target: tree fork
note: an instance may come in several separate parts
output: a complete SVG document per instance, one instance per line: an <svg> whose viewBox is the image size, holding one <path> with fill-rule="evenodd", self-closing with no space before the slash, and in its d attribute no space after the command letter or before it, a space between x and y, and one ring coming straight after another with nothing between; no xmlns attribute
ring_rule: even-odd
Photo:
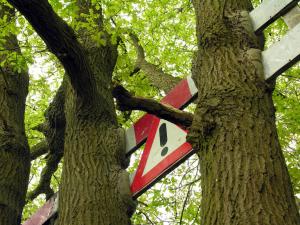
<svg viewBox="0 0 300 225"><path fill-rule="evenodd" d="M64 161L60 191L58 224L71 224L75 225L88 224L113 224L126 225L130 223L129 218L132 214L132 201L129 186L129 178L123 167L123 161L125 157L124 132L118 127L113 98L110 90L112 74L117 58L117 46L110 43L110 37L97 21L92 21L97 24L95 32L104 32L107 42L105 46L101 46L87 35L79 42L76 38L73 31L53 10L46 0L39 1L35 0L9 0L28 20L50 49L62 63L68 76L66 80L65 105L66 129L64 143ZM76 1L80 9L86 12L91 12L82 8L93 5L90 1L86 1ZM85 28L81 28L79 32L86 33Z"/></svg>
<svg viewBox="0 0 300 225"><path fill-rule="evenodd" d="M95 78L92 73L90 66L85 55L85 51L82 46L78 41L74 31L55 13L47 0L9 0L7 1L20 11L26 18L44 41L51 52L57 57L64 67L70 79L72 85L79 97L87 104L91 104L96 101L95 96L96 91L95 82Z"/></svg>

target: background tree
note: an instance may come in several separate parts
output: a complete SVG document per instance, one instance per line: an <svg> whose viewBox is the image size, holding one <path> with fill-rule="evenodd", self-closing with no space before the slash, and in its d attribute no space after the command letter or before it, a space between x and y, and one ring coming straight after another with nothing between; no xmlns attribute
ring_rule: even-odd
<svg viewBox="0 0 300 225"><path fill-rule="evenodd" d="M15 14L14 9L5 4L0 1L0 24L1 28L0 41L0 58L1 62L0 67L0 153L0 224L19 224L21 220L22 212L25 202L25 197L27 189L30 169L30 155L29 148L25 132L24 123L25 101L28 91L28 74L25 60L21 53L16 36L18 30L15 26Z"/></svg>
<svg viewBox="0 0 300 225"><path fill-rule="evenodd" d="M64 106L65 110L66 126L64 138L64 160L59 202L60 211L58 224L129 224L129 207L130 195L128 174L122 168L122 161L125 156L124 133L118 126L110 87L112 74L117 56L116 43L111 43L110 36L103 28L101 9L89 1L76 1L77 12L80 16L78 22L86 22L85 15L93 14L93 29L97 30L98 38L105 42L105 46L97 43L90 35L84 25L77 30L83 34L81 38L76 37L73 29L66 24L53 10L48 1L9 1L23 14L44 41L51 52L56 56L63 66L67 75L64 88L65 100Z"/></svg>
<svg viewBox="0 0 300 225"><path fill-rule="evenodd" d="M114 73L114 78L119 81L131 91L134 91L136 95L159 98L164 93L159 90L169 90L171 81L166 82L162 79L157 80L163 73L166 78L170 74L180 77L189 73L191 55L196 48L193 23L194 14L190 1L155 1L151 2L137 1L117 2L103 1L101 5L93 5L72 1L64 3L57 1L50 1L55 11L71 25L85 53L93 51L104 53L108 46L118 44L119 55ZM200 219L203 214L199 212L199 201L200 197L199 182L193 182L192 178L197 172L197 161L195 157L176 171L185 179L189 178L192 180L181 181L177 176L169 177L149 192L150 199L146 195L141 197L139 207L133 221L142 224L167 220L167 223L191 222L200 223ZM56 128L60 128L62 120L56 120L52 112L58 110L50 106L46 114L46 121L42 118L42 113L47 107L49 100L45 100L58 85L61 79L54 78L53 72L62 74L62 69L53 56L49 55L43 44L32 31L31 27L27 25L23 18L19 17L18 22L22 27L23 37L22 42L28 46L34 46L31 52L41 54L42 61L47 63L47 71L39 78L32 77L31 92L27 103L32 107L27 109L27 123L29 128L33 127L45 133L47 143L51 142L52 132L57 135ZM140 114L137 113L119 113L119 122L125 127ZM88 53L87 65L93 68L91 74L97 74L94 70L101 67L102 73L109 75L103 71L101 56L91 63L92 53ZM297 129L294 128L282 136L285 140L286 146L291 146L291 139L297 138ZM36 131L28 130L28 135L32 145L37 144L37 139L41 139ZM48 165L51 157L56 155L56 151L51 149L57 149L61 150L61 146L56 148L52 144L48 146L50 150L46 159ZM76 208L74 213L83 212L85 207L90 207L84 202L73 204ZM37 158L32 168L32 174L37 173L43 159ZM102 8L104 16L102 20L105 31L101 32L103 28L98 26L99 20L97 11ZM163 196L156 188L163 188L165 183L168 187L168 196ZM71 103L70 85L66 78L67 100ZM104 78L103 96L111 98L110 93L106 96L108 84ZM297 172L296 157L289 154L293 167ZM78 156L73 147L72 152L65 149L71 158ZM164 206L167 213L163 215L158 215L159 208ZM73 180L80 188L80 182L89 183L89 180ZM51 184L52 188L57 189L57 182L54 178ZM36 150L45 149L45 145L35 145ZM73 136L79 137L82 141L86 136L77 135L77 131ZM29 205L25 213L25 217L33 207ZM92 130L90 136L96 143L98 138L92 138L93 134L97 136ZM66 102L65 109L75 106ZM70 161L63 166L69 165L71 169L74 161ZM139 41L132 36L126 36L127 33L135 34ZM181 190L180 186L187 191L187 198ZM97 91L102 90L103 86L98 83ZM190 166L187 173L183 172L188 164ZM71 125L77 127L80 119ZM49 19L43 10L43 15L45 20ZM39 95L38 89L42 89L44 93ZM297 173L294 173L294 181L297 181ZM290 85L293 78L285 81ZM151 87L145 77L149 79L153 86ZM90 117L83 113L84 120ZM46 86L47 82L52 83L51 87ZM191 172L192 167L196 167L195 172ZM42 188L40 192L50 192ZM290 118L298 120L292 114ZM283 26L282 21L277 28ZM90 181L95 181L92 175ZM66 55L62 54L60 60ZM67 124L69 118L66 114ZM91 146L91 151L96 148ZM53 79L48 80L49 75ZM70 145L74 146L70 139ZM183 200L179 201L179 195ZM71 127L69 133L73 132ZM93 120L95 115L91 115ZM84 143L94 143L88 141ZM97 65L96 69L93 65ZM99 177L95 172L95 176Z"/></svg>

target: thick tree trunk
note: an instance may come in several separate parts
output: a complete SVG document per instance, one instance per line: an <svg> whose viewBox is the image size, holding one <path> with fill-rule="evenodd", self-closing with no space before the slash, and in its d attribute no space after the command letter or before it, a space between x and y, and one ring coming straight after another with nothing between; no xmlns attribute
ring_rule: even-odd
<svg viewBox="0 0 300 225"><path fill-rule="evenodd" d="M59 202L59 224L66 225L64 224L81 225L114 224L116 225L129 224L129 218L127 214L127 207L122 198L122 190L118 184L126 175L125 171L121 169L121 157L125 154L122 129L117 127L117 122L111 92L107 87L98 88L102 92L99 98L99 105L88 106L76 98L75 94L70 85L66 94L66 127L64 153L64 162ZM112 71L97 73L97 75L102 76L102 81L106 81L104 76L110 77ZM129 191L129 183L123 187ZM100 71L97 63L94 68ZM100 48L98 54L101 54Z"/></svg>
<svg viewBox="0 0 300 225"><path fill-rule="evenodd" d="M197 25L198 51L194 61L193 76L199 91L199 99L192 127L188 138L195 148L199 149L199 155L201 166L202 190L203 194L201 220L203 225L247 225L293 225L300 224L300 220L296 205L290 180L278 139L275 124L275 112L272 100L272 92L274 84L268 84L264 79L259 47L257 38L254 34L247 11L251 10L250 0L195 0L194 4L196 12Z"/></svg>
<svg viewBox="0 0 300 225"><path fill-rule="evenodd" d="M67 74L67 86L65 94L65 116L66 120L64 154L64 163L60 191L58 224L63 225L69 224L76 225L96 225L100 224L121 225L130 223L129 217L131 200L128 176L122 165L125 155L124 131L117 127L117 122L111 90L111 78L117 55L117 48L110 43L110 37L103 31L103 36L107 41L106 46L101 46L90 38L90 34L84 36L84 30L80 30L79 35L83 34L79 42L74 32L53 10L47 0L7 0L24 15L45 42L50 50L60 61L64 67ZM94 15L101 15L93 21L99 25L99 29L95 28L95 33L102 30L101 11L92 8L91 0L78 0L77 3L81 13L89 14L90 10L95 10ZM84 23L84 16L80 18ZM92 26L89 22L88 26Z"/></svg>
<svg viewBox="0 0 300 225"><path fill-rule="evenodd" d="M1 62L5 61L4 66L0 68L0 176L0 225L19 225L21 220L22 210L25 203L25 198L28 184L30 165L30 153L24 127L24 118L25 102L28 90L28 76L27 71L23 70L23 72L15 72L15 68L13 64L18 62L13 61L9 55L13 52L22 58L16 37L14 34L9 34L5 38L6 43L0 46L9 52L2 51L0 57ZM14 11L0 3L0 17L2 20L5 14L8 18L13 19L14 15Z"/></svg>
<svg viewBox="0 0 300 225"><path fill-rule="evenodd" d="M100 46L87 35L84 35L85 30L81 28L80 33L83 38L80 39L96 82L97 90L95 93L97 101L92 105L88 105L78 97L69 82L66 94L65 108L66 122L66 127L64 153L64 162L61 187L60 191L59 214L59 224L63 225L67 224L78 225L96 225L100 224L115 225L124 225L130 224L128 203L130 204L131 197L130 195L128 175L122 166L124 161L125 153L124 133L122 129L118 127L114 104L111 89L111 80L117 56L117 46L111 44L109 34L103 36L107 42L106 46ZM91 9L95 10L89 1L77 1L80 12L88 14ZM98 25L100 33L102 26L101 17L99 21L95 21ZM101 16L101 11L98 12Z"/></svg>

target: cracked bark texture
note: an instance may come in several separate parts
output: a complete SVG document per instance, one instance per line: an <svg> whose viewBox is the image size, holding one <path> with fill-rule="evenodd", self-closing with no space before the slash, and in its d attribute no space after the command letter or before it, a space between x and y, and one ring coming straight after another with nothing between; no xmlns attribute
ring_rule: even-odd
<svg viewBox="0 0 300 225"><path fill-rule="evenodd" d="M272 99L272 94L274 83L267 83L264 78L258 39L254 34L248 13L251 9L251 4L249 0L195 0L193 3L196 11L198 51L195 57L192 71L193 77L199 91L198 103L188 139L199 152L202 184L202 202L201 225L235 225L239 224L248 225L293 225L300 224L300 218L298 213L290 180L276 131L275 120L275 111Z"/></svg>
<svg viewBox="0 0 300 225"><path fill-rule="evenodd" d="M87 105L76 97L74 90L71 85L67 85L65 108L67 126L66 127L64 151L64 161L59 203L59 224L85 224L89 225L98 224L130 224L130 220L126 213L127 207L124 203L118 187L118 183L123 170L121 167L121 155L125 153L123 144L121 141L123 133L118 131L122 128L118 128L113 100L110 88L112 73L116 60L117 52L116 47L109 44L107 46L97 47L94 42L90 40L82 41L85 47L87 56L96 79L98 94L101 95L98 103L91 105Z"/></svg>
<svg viewBox="0 0 300 225"><path fill-rule="evenodd" d="M23 68L23 71L19 73L15 72L12 59L8 59L8 54L2 52L0 56L0 61L8 60L3 67L0 68L0 176L0 225L19 225L21 220L22 210L25 203L25 198L28 184L30 165L30 153L24 127L24 120L25 102L28 91L28 76L27 69ZM5 38L5 43L0 47L4 49L14 49L8 51L13 51L21 57L21 54L16 36L13 34L9 34ZM0 18L3 18L5 14L10 20L14 20L14 10L0 3Z"/></svg>
<svg viewBox="0 0 300 225"><path fill-rule="evenodd" d="M132 212L130 207L131 201L128 176L122 166L125 155L124 131L118 127L113 100L110 87L112 74L117 59L117 46L111 44L109 35L104 31L103 38L107 40L107 45L101 46L92 39L90 35L80 35L85 33L84 29L79 31L80 39L76 37L75 33L53 10L47 0L9 0L26 18L45 42L52 53L56 55L66 70L65 114L66 122L64 146L64 160L60 190L58 224L63 225L69 224L76 225L95 225L102 224L121 225L130 224L129 216ZM88 13L92 6L91 1L77 0L77 4L81 13ZM92 9L100 16L96 22L95 32L103 31L101 16L101 10ZM83 22L84 18L77 18Z"/></svg>

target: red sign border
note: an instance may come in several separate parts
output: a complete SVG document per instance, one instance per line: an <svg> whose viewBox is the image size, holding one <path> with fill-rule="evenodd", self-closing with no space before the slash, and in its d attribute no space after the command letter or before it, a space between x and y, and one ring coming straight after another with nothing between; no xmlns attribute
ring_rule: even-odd
<svg viewBox="0 0 300 225"><path fill-rule="evenodd" d="M144 176L142 175L146 165L148 157L149 157L151 149L157 130L159 124L161 119L154 117L153 120L144 151L143 153L131 186L131 192L133 193L133 197L137 197L147 190L152 184L160 179L160 176L162 176L171 169L174 169L174 165L175 166L184 159L194 152L193 151L192 146L187 142L186 142L175 150L169 155L160 162L152 169L146 174ZM187 133L187 131L182 129L178 126L182 130Z"/></svg>

